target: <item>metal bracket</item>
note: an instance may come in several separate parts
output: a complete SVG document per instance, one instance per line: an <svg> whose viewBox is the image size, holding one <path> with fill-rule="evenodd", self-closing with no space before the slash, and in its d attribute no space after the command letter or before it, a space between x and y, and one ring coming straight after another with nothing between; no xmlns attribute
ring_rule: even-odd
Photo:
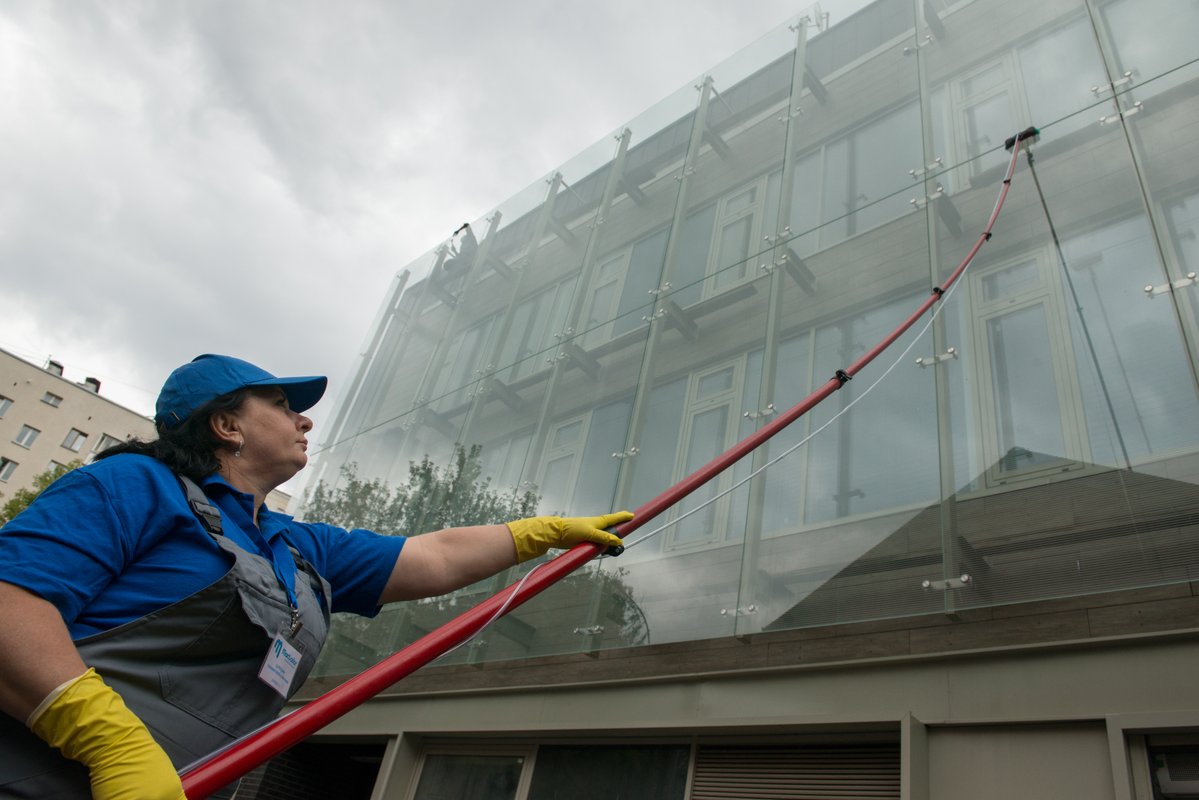
<svg viewBox="0 0 1199 800"><path fill-rule="evenodd" d="M941 580L932 580L926 579L922 581L921 585L923 589L945 591L951 589L957 589L964 588L971 583L972 579L969 574L962 574L960 577Z"/></svg>
<svg viewBox="0 0 1199 800"><path fill-rule="evenodd" d="M811 25L816 27L818 31L823 31L827 29L829 25L830 13L824 11L819 3L813 3L798 19L796 25L789 25L788 29L793 32L798 32L801 26Z"/></svg>
<svg viewBox="0 0 1199 800"><path fill-rule="evenodd" d="M941 184L937 184L936 190L931 194L923 198L911 198L909 201L916 209L923 209L929 203L945 196L945 189Z"/></svg>
<svg viewBox="0 0 1199 800"><path fill-rule="evenodd" d="M596 625L581 627L577 627L573 629L573 633L577 635L595 635L602 634L605 630L605 626L596 624Z"/></svg>
<svg viewBox="0 0 1199 800"><path fill-rule="evenodd" d="M1146 285L1143 290L1150 299L1157 295L1167 293L1173 290L1187 287L1193 285L1198 282L1196 272L1188 272L1185 277L1160 286Z"/></svg>
<svg viewBox="0 0 1199 800"><path fill-rule="evenodd" d="M624 451L612 453L611 457L617 459L621 460L634 457L639 454L639 447L634 446Z"/></svg>
<svg viewBox="0 0 1199 800"><path fill-rule="evenodd" d="M657 297L663 293L667 292L671 287L671 282L664 282L659 288L655 289L647 290L647 293L655 297Z"/></svg>
<svg viewBox="0 0 1199 800"><path fill-rule="evenodd" d="M1142 101L1136 101L1129 110L1120 112L1110 115L1106 115L1099 118L1099 124L1104 125L1115 122L1121 119L1124 119L1138 113L1144 109L1144 105Z"/></svg>
<svg viewBox="0 0 1199 800"><path fill-rule="evenodd" d="M769 404L763 409L756 411L748 411L744 412L743 417L747 419L756 420L762 418L773 416L778 413L773 403Z"/></svg>
<svg viewBox="0 0 1199 800"><path fill-rule="evenodd" d="M920 49L930 44L935 40L932 34L926 34L923 40L914 47L905 47L902 52L906 56L910 56L916 53Z"/></svg>
<svg viewBox="0 0 1199 800"><path fill-rule="evenodd" d="M1133 71L1126 71L1119 79L1103 85L1092 86L1090 90L1094 95L1098 96L1104 92L1110 91L1114 92L1117 87L1132 82Z"/></svg>
<svg viewBox="0 0 1199 800"><path fill-rule="evenodd" d="M722 608L719 612L721 616L732 616L736 617L752 615L756 613L758 609L755 604L751 604L745 607L738 607L734 609Z"/></svg>
<svg viewBox="0 0 1199 800"><path fill-rule="evenodd" d="M945 353L939 355L916 358L916 364L922 368L929 367L950 360L956 360L958 357L958 353L955 347L948 347Z"/></svg>
<svg viewBox="0 0 1199 800"><path fill-rule="evenodd" d="M667 313L665 309L661 308L650 315L645 315L641 318L643 322L651 323L662 317Z"/></svg>
<svg viewBox="0 0 1199 800"><path fill-rule="evenodd" d="M929 172L942 167L943 163L942 157L937 156L932 163L926 164L922 169L917 169L909 170L909 175L914 178L920 177Z"/></svg>

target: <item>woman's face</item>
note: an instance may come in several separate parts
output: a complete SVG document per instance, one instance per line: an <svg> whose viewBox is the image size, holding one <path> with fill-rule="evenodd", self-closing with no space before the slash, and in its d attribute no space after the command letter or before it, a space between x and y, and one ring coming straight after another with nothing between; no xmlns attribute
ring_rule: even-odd
<svg viewBox="0 0 1199 800"><path fill-rule="evenodd" d="M289 409L286 394L277 387L254 389L234 414L243 442L238 460L240 469L254 473L265 483L272 483L276 486L291 478L307 463L307 433L312 427L312 420Z"/></svg>

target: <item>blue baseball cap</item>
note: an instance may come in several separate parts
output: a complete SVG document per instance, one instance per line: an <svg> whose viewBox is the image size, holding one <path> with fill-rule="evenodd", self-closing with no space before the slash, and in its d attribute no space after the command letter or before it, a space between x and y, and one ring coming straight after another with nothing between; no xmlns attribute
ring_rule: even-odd
<svg viewBox="0 0 1199 800"><path fill-rule="evenodd" d="M167 428L177 427L201 406L218 397L245 387L279 387L286 394L289 406L293 411L302 412L314 406L322 396L327 386L327 378L323 376L280 378L246 361L228 356L212 354L203 354L173 371L164 384L157 399L155 421Z"/></svg>

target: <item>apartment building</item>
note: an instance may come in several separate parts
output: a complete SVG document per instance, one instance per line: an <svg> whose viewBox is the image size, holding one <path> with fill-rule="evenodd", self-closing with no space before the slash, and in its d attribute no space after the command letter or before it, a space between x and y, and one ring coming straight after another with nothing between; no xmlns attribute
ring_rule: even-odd
<svg viewBox="0 0 1199 800"><path fill-rule="evenodd" d="M1150 799L1199 795L1199 491L1199 288L1199 6L1191 0L876 0L842 20L810 8L681 90L407 267L384 300L359 368L310 471L331 487L348 464L362 477L402 482L410 460L448 461L455 446L479 446L490 486L538 493L542 512L596 513L640 506L816 390L888 335L939 287L981 237L1003 185L1008 138L1032 125L1041 131L1018 162L1001 215L967 271L930 313L838 391L765 445L633 535L625 555L597 562L499 620L474 640L347 715L254 779L260 797L285 780L296 793L337 780L343 797L638 798L824 797ZM438 601L391 606L370 623L339 621L304 699L338 684L524 574L529 566Z"/></svg>
<svg viewBox="0 0 1199 800"><path fill-rule="evenodd" d="M154 438L154 426L150 419L101 395L101 381L90 377L79 383L63 377L64 365L52 360L43 366L34 365L9 352L0 350L0 500L32 485L34 477L46 471L75 461L90 462L95 453L132 437Z"/></svg>

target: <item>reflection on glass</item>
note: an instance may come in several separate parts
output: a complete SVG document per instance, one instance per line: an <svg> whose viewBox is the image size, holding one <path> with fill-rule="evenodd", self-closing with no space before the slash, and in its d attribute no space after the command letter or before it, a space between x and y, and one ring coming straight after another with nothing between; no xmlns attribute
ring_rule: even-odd
<svg viewBox="0 0 1199 800"><path fill-rule="evenodd" d="M1040 282L1040 275L1035 261L1026 261L1015 265L992 271L983 276L980 282L983 290L983 301L991 301L1001 299L1038 286Z"/></svg>
<svg viewBox="0 0 1199 800"><path fill-rule="evenodd" d="M1100 6L1102 17L1115 44L1116 54L1115 75L1120 76L1131 71L1134 84L1138 86L1152 80L1151 84L1134 90L1133 96L1137 99L1160 93L1181 83L1188 77L1185 71L1163 77L1169 71L1195 59L1195 33L1199 28L1199 5L1189 0L1118 0Z"/></svg>
<svg viewBox="0 0 1199 800"><path fill-rule="evenodd" d="M443 800L447 798L471 798L475 800L514 800L524 760L521 756L449 755L425 755L420 779L413 800Z"/></svg>
<svg viewBox="0 0 1199 800"><path fill-rule="evenodd" d="M1042 128L1045 142L1094 124L1094 115L1076 113L1097 102L1089 87L1105 82L1105 72L1089 20L1081 13L1069 22L1042 35L1016 50L1024 89L1027 96L1028 116L1018 124L1032 124Z"/></svg>
<svg viewBox="0 0 1199 800"><path fill-rule="evenodd" d="M1080 318L1072 315L1072 326L1083 389L1085 416L1095 460L1111 464L1195 445L1199 440L1197 426L1177 425L1177 421L1199 413L1194 383L1186 371L1170 367L1185 362L1185 354L1175 314L1162 312L1169 297L1148 299L1142 287L1165 280L1146 220L1139 217L1107 225L1100 230L1065 240L1064 252L1089 336L1084 336ZM1095 378L1095 360L1103 374L1102 384Z"/></svg>
<svg viewBox="0 0 1199 800"><path fill-rule="evenodd" d="M687 444L687 455L684 465L684 475L690 474L724 451L730 409L726 405L695 415L691 421L691 429ZM718 535L716 524L718 502L705 508L681 521L675 528L670 541L675 546L681 546L715 539ZM690 496L681 506L681 511L685 512L716 495L721 481L712 481Z"/></svg>
<svg viewBox="0 0 1199 800"><path fill-rule="evenodd" d="M538 750L534 772L527 800L645 800L683 800L685 789L691 749L686 745L663 746L542 746Z"/></svg>
<svg viewBox="0 0 1199 800"><path fill-rule="evenodd" d="M584 335L582 341L583 347L592 347L602 343L612 336L612 322L617 316L617 306L626 269L626 254L622 252L608 258L597 267L594 280L594 286L580 330Z"/></svg>
<svg viewBox="0 0 1199 800"><path fill-rule="evenodd" d="M981 101L965 108L964 112L966 143L966 154L968 158L977 158L973 169L977 173L1006 162L1006 157L1000 148L1003 142L1003 133L1011 129L1012 112L1008 96L1004 93Z"/></svg>
<svg viewBox="0 0 1199 800"><path fill-rule="evenodd" d="M939 471L936 442L935 405L930 373L911 367L896 369L863 401L809 443L804 518L807 523L825 522L852 515L905 507L926 502L936 497ZM912 307L914 298L904 298L816 330L813 384L859 356L863 349L892 331ZM869 385L870 371L837 392L832 399L813 410L811 425L821 426ZM902 337L894 347L901 351L908 342Z"/></svg>
<svg viewBox="0 0 1199 800"><path fill-rule="evenodd" d="M646 315L651 305L649 292L659 286L668 237L668 230L662 230L639 241L633 246L628 269L618 306L618 315L613 324L613 337L646 325L641 316Z"/></svg>
<svg viewBox="0 0 1199 800"><path fill-rule="evenodd" d="M1001 473L1013 472L1055 461L1065 456L1065 444L1056 382L1049 354L1049 337L1043 305L1037 304L987 320L987 340L996 410L996 427L1001 458L997 464Z"/></svg>

